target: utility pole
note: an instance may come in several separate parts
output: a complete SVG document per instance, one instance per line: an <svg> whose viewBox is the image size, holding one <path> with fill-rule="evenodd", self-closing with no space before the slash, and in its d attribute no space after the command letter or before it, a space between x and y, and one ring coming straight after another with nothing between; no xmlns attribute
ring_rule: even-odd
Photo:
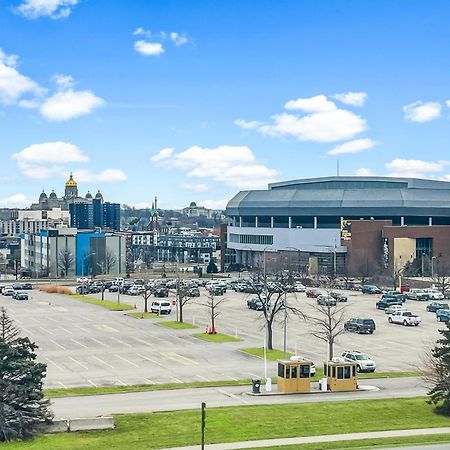
<svg viewBox="0 0 450 450"><path fill-rule="evenodd" d="M206 415L206 403L204 402L202 402L201 407L201 449L204 450L205 448L205 435Z"/></svg>

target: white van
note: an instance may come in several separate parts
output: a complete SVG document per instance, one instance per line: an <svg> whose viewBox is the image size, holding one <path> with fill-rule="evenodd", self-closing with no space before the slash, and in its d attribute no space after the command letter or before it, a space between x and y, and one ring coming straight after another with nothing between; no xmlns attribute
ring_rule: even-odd
<svg viewBox="0 0 450 450"><path fill-rule="evenodd" d="M150 308L152 313L165 314L170 314L171 312L171 305L169 301L165 300L157 300L153 301Z"/></svg>

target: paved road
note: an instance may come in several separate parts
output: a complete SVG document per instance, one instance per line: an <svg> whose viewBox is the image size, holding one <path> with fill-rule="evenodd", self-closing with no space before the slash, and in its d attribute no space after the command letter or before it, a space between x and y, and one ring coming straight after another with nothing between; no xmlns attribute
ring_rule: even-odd
<svg viewBox="0 0 450 450"><path fill-rule="evenodd" d="M426 389L418 378L399 378L397 379L387 379L367 380L360 382L360 386L376 386L380 390L362 391L347 393L321 393L286 395L264 395L258 396L248 395L250 388L243 386L234 386L211 388L200 388L177 390L157 391L91 396L59 398L52 400L52 406L57 418L89 417L121 413L131 413L178 410L199 408L202 401L206 402L208 407L272 404L305 403L324 401L413 397L425 395Z"/></svg>

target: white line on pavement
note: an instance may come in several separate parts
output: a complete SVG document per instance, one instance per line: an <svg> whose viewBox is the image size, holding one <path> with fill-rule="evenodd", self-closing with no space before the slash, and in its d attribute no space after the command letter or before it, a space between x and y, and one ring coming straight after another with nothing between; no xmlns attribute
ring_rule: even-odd
<svg viewBox="0 0 450 450"><path fill-rule="evenodd" d="M65 347L61 345L57 342L51 339L49 339L50 341L59 347L64 350L66 350L66 349Z"/></svg>
<svg viewBox="0 0 450 450"><path fill-rule="evenodd" d="M212 381L207 378L200 375L196 375L198 378L204 381L208 381L206 382Z"/></svg>
<svg viewBox="0 0 450 450"><path fill-rule="evenodd" d="M58 327L58 328L63 331L69 334L74 334L66 328L65 328L61 326Z"/></svg>
<svg viewBox="0 0 450 450"><path fill-rule="evenodd" d="M113 355L116 357L124 361L137 368L141 367L140 366L119 355Z"/></svg>
<svg viewBox="0 0 450 450"><path fill-rule="evenodd" d="M90 339L105 347L109 347L110 346L92 337L89 337L89 339Z"/></svg>
<svg viewBox="0 0 450 450"><path fill-rule="evenodd" d="M131 338L143 344L148 347L150 345L151 341L145 341L139 338L133 337Z"/></svg>
<svg viewBox="0 0 450 450"><path fill-rule="evenodd" d="M88 367L74 358L70 356L69 357L70 359L82 367L86 370L88 370Z"/></svg>
<svg viewBox="0 0 450 450"><path fill-rule="evenodd" d="M184 365L196 365L200 364L198 362L178 354L179 353L171 352L167 352L169 353L161 354L161 356L165 356L167 358L175 361Z"/></svg>
<svg viewBox="0 0 450 450"><path fill-rule="evenodd" d="M95 387L98 387L94 382L89 379L86 380Z"/></svg>
<svg viewBox="0 0 450 450"><path fill-rule="evenodd" d="M94 355L91 355L91 357L97 360L101 363L102 363L107 366L111 368L115 368L113 366L106 362Z"/></svg>
<svg viewBox="0 0 450 450"><path fill-rule="evenodd" d="M60 370L62 371L65 370L53 361L46 357L45 358L49 363L53 365Z"/></svg>
<svg viewBox="0 0 450 450"><path fill-rule="evenodd" d="M67 389L67 386L62 383L63 382L58 381L58 382L63 388Z"/></svg>
<svg viewBox="0 0 450 450"><path fill-rule="evenodd" d="M153 381L147 378L144 378L144 380L150 384L155 384Z"/></svg>
<svg viewBox="0 0 450 450"><path fill-rule="evenodd" d="M112 337L108 338L117 342L122 345L124 345L128 347L131 347L131 344L129 344L121 340L114 337Z"/></svg>
<svg viewBox="0 0 450 450"><path fill-rule="evenodd" d="M183 381L175 377L171 376L170 378L174 380L175 380L176 383L183 383Z"/></svg>
<svg viewBox="0 0 450 450"><path fill-rule="evenodd" d="M157 361L143 355L139 354L136 355L138 356L161 367L165 367L162 364Z"/></svg>
<svg viewBox="0 0 450 450"><path fill-rule="evenodd" d="M71 341L77 344L82 347L87 348L89 347L85 345L74 339L70 339Z"/></svg>
<svg viewBox="0 0 450 450"><path fill-rule="evenodd" d="M54 335L55 333L52 332L46 328L42 327L37 327L40 329L44 332L50 334L50 335Z"/></svg>
<svg viewBox="0 0 450 450"><path fill-rule="evenodd" d="M117 378L116 377L116 381L123 386L128 386L128 384L127 384L121 380Z"/></svg>

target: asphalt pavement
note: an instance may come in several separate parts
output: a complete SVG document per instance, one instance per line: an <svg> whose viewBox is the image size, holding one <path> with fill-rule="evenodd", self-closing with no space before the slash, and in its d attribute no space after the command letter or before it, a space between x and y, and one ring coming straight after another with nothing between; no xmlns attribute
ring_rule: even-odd
<svg viewBox="0 0 450 450"><path fill-rule="evenodd" d="M210 388L197 388L178 390L167 390L105 395L56 398L52 400L52 407L56 418L66 418L89 417L104 415L193 409L200 408L202 402L206 402L207 407L216 407L271 404L308 403L313 402L392 398L405 398L425 395L427 390L419 378L405 378L379 379L359 381L360 386L371 390L359 390L355 392L318 393L302 394L263 395L249 395L250 386L229 386Z"/></svg>

